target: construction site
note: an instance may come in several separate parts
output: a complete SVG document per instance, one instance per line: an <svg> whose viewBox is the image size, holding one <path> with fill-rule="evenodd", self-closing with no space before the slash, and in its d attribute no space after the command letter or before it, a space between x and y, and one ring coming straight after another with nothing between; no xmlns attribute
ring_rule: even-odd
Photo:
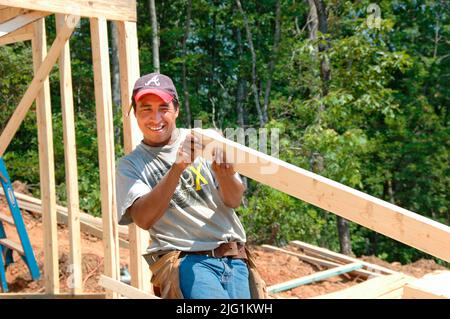
<svg viewBox="0 0 450 319"><path fill-rule="evenodd" d="M0 0L0 46L31 40L33 59L34 77L0 135L0 157L3 157L26 115L35 101L38 125L40 190L41 198L32 197L26 185L10 180L7 169L15 163L1 162L0 217L0 279L2 291L0 298L99 299L112 298L157 299L150 282L151 273L143 256L149 242L149 234L135 225L119 226L116 211L114 127L113 123L107 21L114 21L118 30L119 41L120 83L125 154L130 153L140 141L141 135L132 112L128 114L134 83L140 75L138 50L136 6L129 0L94 1L76 0L51 1ZM267 297L274 299L360 299L450 299L450 270L430 259L422 259L411 264L389 263L373 256L355 258L294 239L285 247L251 245L261 276L267 285ZM375 231L444 261L450 262L450 227L342 184L197 127L193 132L206 145L203 157L210 160L212 146L223 148L239 174ZM93 60L102 218L94 217L79 208L78 184L70 49L69 40L80 19L89 19ZM54 163L49 74L57 63L59 67L63 122L65 163ZM54 165L65 165L68 207L56 203ZM44 18L54 14L57 25L57 36L48 50ZM272 175L263 174L269 168L277 172Z"/></svg>

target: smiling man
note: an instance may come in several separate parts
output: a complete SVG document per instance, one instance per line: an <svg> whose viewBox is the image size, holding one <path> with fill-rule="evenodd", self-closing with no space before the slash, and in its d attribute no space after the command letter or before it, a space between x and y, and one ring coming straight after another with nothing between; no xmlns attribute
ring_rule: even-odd
<svg viewBox="0 0 450 319"><path fill-rule="evenodd" d="M134 222L140 227L150 232L151 243L145 256L153 273L152 282L160 291L161 296L167 298L250 298L248 256L245 248L246 236L242 225L234 210L240 203L245 189L239 176L233 169L232 165L224 162L224 153L216 149L212 163L197 155L202 147L188 129L176 128L176 120L181 110L176 89L171 79L163 74L152 73L138 79L133 90L133 107L138 125L144 136L143 140L134 151L121 159L118 164L117 175L117 192L119 223L125 225Z"/></svg>

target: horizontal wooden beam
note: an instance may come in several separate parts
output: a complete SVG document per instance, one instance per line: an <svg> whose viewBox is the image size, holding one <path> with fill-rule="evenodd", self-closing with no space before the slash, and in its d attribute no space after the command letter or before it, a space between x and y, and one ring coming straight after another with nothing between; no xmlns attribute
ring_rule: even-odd
<svg viewBox="0 0 450 319"><path fill-rule="evenodd" d="M19 15L11 19L0 24L0 38L9 34L12 32L32 23L40 19L49 15L50 14L46 12L32 11L21 15Z"/></svg>
<svg viewBox="0 0 450 319"><path fill-rule="evenodd" d="M33 29L32 25L28 25L12 32L7 35L0 38L0 46L14 43L24 41L32 40L33 36Z"/></svg>
<svg viewBox="0 0 450 319"><path fill-rule="evenodd" d="M128 298L133 299L162 299L155 295L148 293L136 288L129 285L113 279L105 275L101 275L99 285L105 288L121 295Z"/></svg>
<svg viewBox="0 0 450 319"><path fill-rule="evenodd" d="M400 298L403 291L403 287L409 282L415 279L403 274L396 274L394 275L388 275L370 279L364 282L340 291L318 296L311 298L312 299L383 299L394 294L398 298Z"/></svg>
<svg viewBox="0 0 450 319"><path fill-rule="evenodd" d="M292 289L297 287L315 282L324 280L328 278L336 276L359 269L363 266L361 263L352 263L333 268L312 274L277 284L267 287L267 293L277 293Z"/></svg>
<svg viewBox="0 0 450 319"><path fill-rule="evenodd" d="M9 7L4 7L0 6L0 23L2 23L11 19L19 15L25 14L25 13L29 12L29 10L21 8Z"/></svg>
<svg viewBox="0 0 450 319"><path fill-rule="evenodd" d="M420 215L341 184L268 155L224 138L217 133L210 130L204 130L197 128L192 130L205 146L203 156L212 159L211 153L214 147L221 147L227 152L227 161L234 164L236 169L239 173L283 192L354 222L446 261L450 263L450 227Z"/></svg>
<svg viewBox="0 0 450 319"><path fill-rule="evenodd" d="M137 21L136 8L136 0L97 0L93 1L89 0L59 0L55 1L43 0L0 0L0 5L22 8L40 11L47 11L53 13L70 14L87 17L105 18L109 20L128 21Z"/></svg>
<svg viewBox="0 0 450 319"><path fill-rule="evenodd" d="M4 129L0 137L0 156L3 155L21 124L33 102L37 96L50 72L59 56L61 50L70 37L80 17L70 16L65 25L57 35L48 53L36 73L31 83L27 89L19 104Z"/></svg>

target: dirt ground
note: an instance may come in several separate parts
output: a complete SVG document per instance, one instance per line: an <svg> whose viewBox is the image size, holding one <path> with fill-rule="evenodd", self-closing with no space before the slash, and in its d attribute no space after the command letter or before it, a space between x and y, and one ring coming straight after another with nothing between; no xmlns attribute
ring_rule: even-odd
<svg viewBox="0 0 450 319"><path fill-rule="evenodd" d="M260 273L268 286L324 270L305 262L301 261L296 257L279 252L269 251L259 246L251 246L256 258ZM103 271L103 245L101 240L83 232L81 237L82 249L83 287L84 292L104 292L103 288L98 285L98 280ZM299 287L273 296L275 298L307 298L332 292L346 288L361 282L361 279L350 278L349 276L337 276L327 280ZM28 269L22 259L14 252L15 262L7 268L7 281L10 292L35 293L44 292L43 279L32 281ZM402 265L398 263L388 263L373 256L361 257L362 260L411 275L419 278L426 274L440 269L445 270L445 268L437 264L432 260L423 259L407 265ZM59 225L58 230L59 263L60 273L60 292L69 292L68 283L70 283L71 267L69 263L69 234L67 226ZM42 221L40 216L22 210L24 219L33 249L42 273L44 257L43 250L43 242ZM120 248L120 255L121 268L128 265L129 250ZM14 227L4 223L8 237L18 242L18 237ZM0 212L10 215L4 200L0 200ZM292 250L296 249L291 247L285 247Z"/></svg>

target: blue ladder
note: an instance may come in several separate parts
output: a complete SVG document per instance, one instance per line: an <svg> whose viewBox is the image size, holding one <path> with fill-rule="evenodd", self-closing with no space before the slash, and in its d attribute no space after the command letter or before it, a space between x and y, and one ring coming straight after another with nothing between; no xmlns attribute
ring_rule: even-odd
<svg viewBox="0 0 450 319"><path fill-rule="evenodd" d="M3 187L4 193L11 212L12 218L4 214L0 213L0 284L2 292L8 292L5 270L10 264L14 262L13 255L14 250L19 253L27 265L30 271L32 279L36 280L40 278L40 273L33 251L17 201L15 197L14 193L6 167L2 157L0 157L0 180ZM21 243L21 245L7 238L3 223L3 221L16 227Z"/></svg>

